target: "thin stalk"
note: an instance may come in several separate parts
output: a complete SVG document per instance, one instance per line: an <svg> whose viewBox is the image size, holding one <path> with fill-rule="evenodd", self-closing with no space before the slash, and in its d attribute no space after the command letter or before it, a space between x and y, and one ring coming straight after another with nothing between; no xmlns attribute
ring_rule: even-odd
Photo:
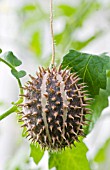
<svg viewBox="0 0 110 170"><path fill-rule="evenodd" d="M23 103L21 102L24 101L20 98L14 105L14 106L11 107L6 111L0 115L0 121L8 116L14 112L17 111L17 107L18 109L17 104Z"/></svg>
<svg viewBox="0 0 110 170"><path fill-rule="evenodd" d="M50 0L50 28L52 41L52 60L51 63L53 67L55 63L55 50L54 37L53 24L53 2L54 1Z"/></svg>

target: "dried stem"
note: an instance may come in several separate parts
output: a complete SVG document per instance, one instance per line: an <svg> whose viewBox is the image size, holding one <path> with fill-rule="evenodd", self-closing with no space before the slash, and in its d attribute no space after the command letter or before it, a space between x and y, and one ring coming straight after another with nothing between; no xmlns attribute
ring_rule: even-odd
<svg viewBox="0 0 110 170"><path fill-rule="evenodd" d="M53 25L53 4L52 0L50 0L50 28L51 32L52 44L52 64L51 62L52 66L53 66L55 62L55 51L54 38Z"/></svg>

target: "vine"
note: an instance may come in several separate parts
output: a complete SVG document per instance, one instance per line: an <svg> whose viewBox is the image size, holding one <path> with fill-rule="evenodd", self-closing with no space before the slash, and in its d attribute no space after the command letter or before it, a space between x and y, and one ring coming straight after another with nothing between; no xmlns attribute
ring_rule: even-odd
<svg viewBox="0 0 110 170"><path fill-rule="evenodd" d="M17 66L21 65L22 62L16 58L12 52L8 52L4 54L3 57L7 59L6 60L2 58L0 58L0 62L1 62L8 66L11 70L12 75L17 79L19 90L20 88L20 93L21 97L17 100L19 101L13 102L13 106L6 111L0 115L0 121L8 116L14 112L16 112L18 108L18 107L17 105L22 103L23 101L23 96L22 98L23 92L22 84L20 78L25 76L26 74L27 73L23 70L19 72L18 73L17 69L14 67Z"/></svg>

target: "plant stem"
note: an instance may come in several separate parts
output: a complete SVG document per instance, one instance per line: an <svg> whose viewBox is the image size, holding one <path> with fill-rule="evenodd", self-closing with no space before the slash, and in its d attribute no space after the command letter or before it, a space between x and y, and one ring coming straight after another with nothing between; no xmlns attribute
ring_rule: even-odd
<svg viewBox="0 0 110 170"><path fill-rule="evenodd" d="M54 66L55 60L55 51L54 38L53 25L53 5L52 0L50 0L50 28L51 32L52 44L52 64L51 62L52 66Z"/></svg>
<svg viewBox="0 0 110 170"><path fill-rule="evenodd" d="M18 106L16 105L22 103L22 99L21 98L13 105L15 106L13 106L7 110L7 111L0 115L0 121L8 116L12 113L16 111L17 111Z"/></svg>
<svg viewBox="0 0 110 170"><path fill-rule="evenodd" d="M23 102L23 98L21 96L20 99L16 102L15 102L13 106L7 110L7 111L0 115L0 121L12 113L16 111L18 107L17 104L19 104ZM2 62L12 69L16 71L17 71L11 64L4 60L5 59L0 58L1 63ZM20 94L24 94L23 93L22 85L20 79L17 79L19 88L20 90Z"/></svg>
<svg viewBox="0 0 110 170"><path fill-rule="evenodd" d="M0 121L15 111L16 111L17 107L18 106L14 106L12 107L5 112L1 115L0 116Z"/></svg>

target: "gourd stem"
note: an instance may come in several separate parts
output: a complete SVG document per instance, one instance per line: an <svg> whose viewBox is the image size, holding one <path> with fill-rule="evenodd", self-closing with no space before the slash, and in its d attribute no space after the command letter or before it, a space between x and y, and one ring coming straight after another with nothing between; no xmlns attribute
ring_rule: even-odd
<svg viewBox="0 0 110 170"><path fill-rule="evenodd" d="M50 0L50 28L52 41L52 61L51 62L53 68L55 61L55 49L54 38L53 25L53 2L54 1Z"/></svg>

